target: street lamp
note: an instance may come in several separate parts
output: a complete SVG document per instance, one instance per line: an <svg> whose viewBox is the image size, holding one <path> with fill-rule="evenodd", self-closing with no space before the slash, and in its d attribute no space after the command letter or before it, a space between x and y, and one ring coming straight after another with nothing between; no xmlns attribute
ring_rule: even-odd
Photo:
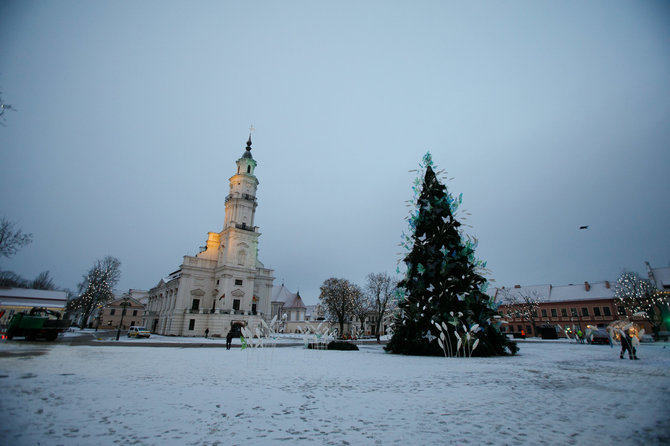
<svg viewBox="0 0 670 446"><path fill-rule="evenodd" d="M120 336L120 332L123 320L123 318L126 312L126 308L130 305L128 297L123 297L123 301L120 305L123 307L121 317L117 331L116 337L116 341L118 341Z"/></svg>

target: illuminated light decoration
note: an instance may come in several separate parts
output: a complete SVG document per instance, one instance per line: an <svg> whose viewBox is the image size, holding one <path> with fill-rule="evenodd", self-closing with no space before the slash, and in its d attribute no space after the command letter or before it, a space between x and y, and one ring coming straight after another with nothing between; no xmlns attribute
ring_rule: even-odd
<svg viewBox="0 0 670 446"><path fill-rule="evenodd" d="M663 318L666 313L668 304L670 303L670 293L657 290L649 280L642 279L635 273L623 273L619 278L615 286L615 296L619 301L620 305L633 317L639 317L648 321L652 327L654 334L658 333L664 322Z"/></svg>

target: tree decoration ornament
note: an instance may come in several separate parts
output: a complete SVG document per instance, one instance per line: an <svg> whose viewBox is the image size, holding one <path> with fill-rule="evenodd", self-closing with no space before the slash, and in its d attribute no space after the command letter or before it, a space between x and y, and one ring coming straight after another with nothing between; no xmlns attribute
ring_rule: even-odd
<svg viewBox="0 0 670 446"><path fill-rule="evenodd" d="M475 257L477 240L464 234L456 216L462 204L462 193L457 198L452 196L438 178L431 155L427 152L420 165L420 176L413 184L413 207L408 216L409 235L402 233L401 245L408 251L404 256L405 270L404 277L398 285L400 295L394 328L394 333L386 348L388 352L415 355L441 355L449 357L462 357L500 355L517 352L516 344L505 337L498 329L499 323L492 323L497 315L495 304L485 292L487 283L482 275L487 264Z"/></svg>

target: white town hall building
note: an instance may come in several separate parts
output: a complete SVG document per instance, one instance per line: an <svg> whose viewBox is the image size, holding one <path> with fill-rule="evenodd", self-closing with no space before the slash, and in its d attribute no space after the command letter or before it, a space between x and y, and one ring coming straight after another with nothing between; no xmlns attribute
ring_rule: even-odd
<svg viewBox="0 0 670 446"><path fill-rule="evenodd" d="M272 269L267 268L257 259L259 231L254 224L255 210L257 206L256 191L259 183L254 173L257 164L252 156L250 135L244 154L237 161L237 172L229 179L230 191L225 200L225 217L222 232L209 232L205 250L194 256L185 256L179 269L160 281L149 293L147 309L143 324L153 332L165 335L188 336L204 336L207 329L210 336L224 336L235 326L247 326L253 330L260 325L261 317L268 321L271 314L271 298L274 278Z"/></svg>

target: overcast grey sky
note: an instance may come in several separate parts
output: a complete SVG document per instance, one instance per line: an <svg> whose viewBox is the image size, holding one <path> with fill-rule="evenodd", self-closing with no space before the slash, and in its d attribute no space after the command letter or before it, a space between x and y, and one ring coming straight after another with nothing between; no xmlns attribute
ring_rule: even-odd
<svg viewBox="0 0 670 446"><path fill-rule="evenodd" d="M306 303L316 303L321 283L329 277L343 277L362 285L368 272L395 272L414 172L424 153L430 150L436 164L454 178L446 185L455 194L463 193L469 233L479 238L478 256L487 261L496 285L564 284L616 279L624 268L642 272L645 260L662 267L670 261L670 3L646 1L459 2L437 1L210 1L6 1L0 2L0 89L5 100L16 108L0 129L0 213L34 235L34 242L13 258L0 260L0 267L30 278L49 269L59 286L73 288L95 260L111 254L122 261L121 289L149 289L204 245L208 231L221 231L228 184L253 122L253 151L259 183L256 222L261 231L259 258L292 290L299 289Z"/></svg>

